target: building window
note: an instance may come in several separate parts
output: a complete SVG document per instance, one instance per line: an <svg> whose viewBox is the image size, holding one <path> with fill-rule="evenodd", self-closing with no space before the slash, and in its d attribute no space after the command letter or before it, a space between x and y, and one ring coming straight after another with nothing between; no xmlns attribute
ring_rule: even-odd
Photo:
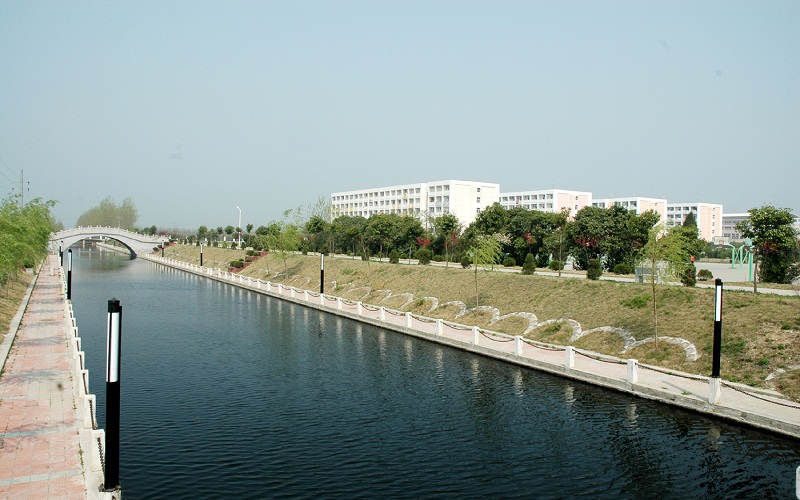
<svg viewBox="0 0 800 500"><path fill-rule="evenodd" d="M478 194L479 193L481 192L481 188L479 186L477 189Z"/></svg>
<svg viewBox="0 0 800 500"><path fill-rule="evenodd" d="M476 199L476 203L478 203L478 205L481 201L480 197L477 197Z"/></svg>

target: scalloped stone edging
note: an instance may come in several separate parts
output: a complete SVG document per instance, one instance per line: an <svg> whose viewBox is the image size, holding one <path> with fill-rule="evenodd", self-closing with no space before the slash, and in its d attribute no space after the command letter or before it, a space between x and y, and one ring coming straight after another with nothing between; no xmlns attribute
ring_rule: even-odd
<svg viewBox="0 0 800 500"><path fill-rule="evenodd" d="M455 306L458 310L453 319L457 319L469 313L486 312L491 313L491 318L487 325L488 326L511 317L520 317L528 320L528 326L520 335L525 336L535 329L561 322L569 324L572 331L569 341L574 342L581 338L593 333L602 332L616 333L622 339L624 346L620 354L624 354L637 347L654 341L653 336L639 341L628 331L620 327L604 326L583 330L579 322L573 319L567 318L552 319L539 322L538 318L534 313L522 311L501 315L499 310L492 306L478 306L470 309L463 301L450 301L440 304L438 298L426 296L423 300L430 301L432 305L427 312L432 313L441 307ZM352 283L346 283L350 290L343 290L343 293L350 293L356 290L367 290L359 299L363 299L374 293L385 293L385 297L377 303L382 303L393 297L405 297L406 301L400 306L400 310L406 307L416 299L411 292L394 293L388 289L374 290L370 287L365 285L357 286ZM671 344L678 345L684 350L687 361L696 361L700 356L695 345L686 339L666 336L662 336L658 339ZM332 283L336 287L336 282Z"/></svg>

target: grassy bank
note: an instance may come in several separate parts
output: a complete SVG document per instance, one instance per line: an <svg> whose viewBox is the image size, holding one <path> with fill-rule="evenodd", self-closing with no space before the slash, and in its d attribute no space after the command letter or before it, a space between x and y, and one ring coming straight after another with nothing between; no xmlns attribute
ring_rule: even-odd
<svg viewBox="0 0 800 500"><path fill-rule="evenodd" d="M18 311L21 301L24 296L28 286L33 278L32 274L25 272L19 272L14 278L10 279L6 286L0 288L0 342L4 337L8 333L11 321Z"/></svg>
<svg viewBox="0 0 800 500"><path fill-rule="evenodd" d="M650 285L641 284L480 271L478 275L478 304L494 306L503 314L514 312L533 312L540 321L566 319L578 320L584 330L604 326L625 328L638 340L652 337L655 333ZM722 378L759 387L773 387L794 398L800 398L800 355L800 298L726 291L724 299ZM456 266L450 268L370 262L346 258L327 258L325 267L326 291L351 299L398 308L406 302L405 297L392 297L381 303L387 294L377 290L390 290L395 294L408 291L416 298L403 308L414 313L451 320L459 310L454 306L440 307L430 312L432 302L424 297L436 297L440 304L450 301L462 301L470 308L476 305L475 272ZM658 349L651 343L636 348L623 355L643 362L703 375L710 375L714 301L714 289L664 286L658 288L658 335L684 338L695 344L701 357L690 363L680 347L660 342ZM276 254L269 254L243 270L242 274L314 290L319 287L319 256L290 255L285 262ZM571 343L577 347L618 356L624 344L616 333L603 332L591 334ZM572 330L562 321L535 329L528 336L533 339L566 345ZM244 251L205 248L204 263L207 267L226 267L230 261L244 256ZM199 247L177 245L167 249L165 256L199 264ZM511 318L492 324L490 329L519 335L529 325L525 319ZM485 327L492 317L482 312L459 317L457 322ZM769 383L765 378L779 368L788 372Z"/></svg>

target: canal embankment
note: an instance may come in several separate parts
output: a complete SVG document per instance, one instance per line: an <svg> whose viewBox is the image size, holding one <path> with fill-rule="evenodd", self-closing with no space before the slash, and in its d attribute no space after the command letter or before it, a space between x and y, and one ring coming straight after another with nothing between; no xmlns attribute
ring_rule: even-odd
<svg viewBox="0 0 800 500"><path fill-rule="evenodd" d="M102 492L104 433L97 426L95 397L89 392L88 378L75 315L65 293L66 279L56 256L50 256L38 272L21 303L17 316L3 342L2 351L4 366L0 379L0 434L3 443L0 449L0 495L13 498L112 498L111 493Z"/></svg>
<svg viewBox="0 0 800 500"><path fill-rule="evenodd" d="M568 346L553 345L499 332L353 300L288 285L252 278L217 268L209 268L153 255L141 255L146 260L297 304L389 330L485 356L629 394L797 438L800 437L800 404L785 399L773 391L755 389L745 385L722 380L718 400L711 395L713 382L710 378L640 363L635 360L618 358Z"/></svg>

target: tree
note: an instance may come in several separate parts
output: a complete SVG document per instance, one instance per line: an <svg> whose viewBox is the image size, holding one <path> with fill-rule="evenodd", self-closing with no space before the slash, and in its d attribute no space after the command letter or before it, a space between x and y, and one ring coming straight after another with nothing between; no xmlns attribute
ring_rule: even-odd
<svg viewBox="0 0 800 500"><path fill-rule="evenodd" d="M233 233L235 229L232 225L229 225L224 228L225 235L226 234L230 236Z"/></svg>
<svg viewBox="0 0 800 500"><path fill-rule="evenodd" d="M15 276L21 267L32 267L47 256L50 234L54 227L54 220L51 213L51 209L55 204L54 200L45 202L37 198L20 207L20 196L11 196L3 201L0 207L0 285L8 286L9 280Z"/></svg>
<svg viewBox="0 0 800 500"><path fill-rule="evenodd" d="M534 257L532 253L528 253L523 264L521 273L525 275L531 275L535 273L536 265Z"/></svg>
<svg viewBox="0 0 800 500"><path fill-rule="evenodd" d="M697 229L697 223L696 218L693 212L691 211L690 211L683 221L682 226L685 227L693 226Z"/></svg>
<svg viewBox="0 0 800 500"><path fill-rule="evenodd" d="M196 235L197 233L197 237L198 241L202 241L203 240L207 237L208 231L208 227L204 225L200 225L198 229Z"/></svg>
<svg viewBox="0 0 800 500"><path fill-rule="evenodd" d="M118 206L110 196L109 196L102 200L98 205L84 212L78 219L76 225L79 226L98 226L117 227L129 229L134 227L138 218L138 212L131 198L127 198Z"/></svg>
<svg viewBox="0 0 800 500"><path fill-rule="evenodd" d="M798 244L796 232L793 226L794 218L789 209L778 209L770 205L766 205L760 208L753 208L749 210L750 215L749 219L738 224L737 228L745 238L752 239L756 272L762 282L781 283L789 283L789 273L793 263L797 260L795 254L798 248ZM754 278L754 292L758 289ZM761 270L758 274L759 259L761 263Z"/></svg>
<svg viewBox="0 0 800 500"><path fill-rule="evenodd" d="M457 244L457 239L461 232L462 227L457 217L452 214L448 213L434 219L433 223L435 235L435 245L441 247L443 251L446 263L446 267L449 267L449 263L451 259L450 255L452 251Z"/></svg>
<svg viewBox="0 0 800 500"><path fill-rule="evenodd" d="M481 236L477 238L475 245L470 250L470 256L475 274L476 308L479 304L478 271L480 266L493 265L497 263L502 254L502 246L498 238L493 235L491 236Z"/></svg>
<svg viewBox="0 0 800 500"><path fill-rule="evenodd" d="M655 346L658 350L658 323L656 287L659 275L663 278L678 277L684 274L686 267L690 265L689 256L684 247L684 241L677 231L679 226L673 227L669 232L663 223L652 227L648 233L648 239L641 251L641 260L651 268L649 279L652 295Z"/></svg>
<svg viewBox="0 0 800 500"><path fill-rule="evenodd" d="M268 238L270 248L277 250L283 261L286 277L289 278L287 261L289 254L297 250L299 247L302 236L298 226L288 220L294 211L290 209L283 212L284 220L279 222L272 222L270 225L277 229L272 231Z"/></svg>
<svg viewBox="0 0 800 500"><path fill-rule="evenodd" d="M251 233L252 230L254 226L250 223L249 222L246 226L246 231L248 234Z"/></svg>

